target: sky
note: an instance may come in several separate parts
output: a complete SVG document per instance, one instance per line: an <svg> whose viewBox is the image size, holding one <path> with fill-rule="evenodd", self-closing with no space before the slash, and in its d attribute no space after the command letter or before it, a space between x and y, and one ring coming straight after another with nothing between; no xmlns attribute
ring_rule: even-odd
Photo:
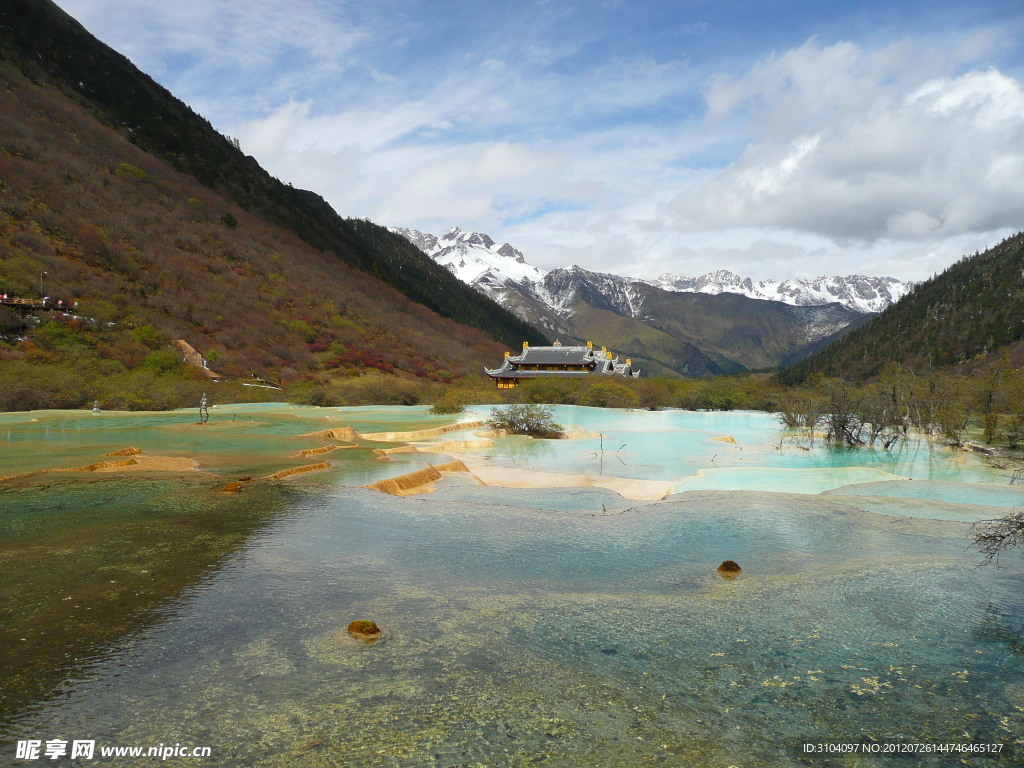
<svg viewBox="0 0 1024 768"><path fill-rule="evenodd" d="M322 194L341 215L440 234L453 225L511 243L542 269L578 264L588 269L647 279L666 272L691 276L722 268L760 280L836 274L886 275L918 281L1024 228L1024 5L1018 0L598 0L131 0L56 0L62 8L211 122L281 180Z"/></svg>

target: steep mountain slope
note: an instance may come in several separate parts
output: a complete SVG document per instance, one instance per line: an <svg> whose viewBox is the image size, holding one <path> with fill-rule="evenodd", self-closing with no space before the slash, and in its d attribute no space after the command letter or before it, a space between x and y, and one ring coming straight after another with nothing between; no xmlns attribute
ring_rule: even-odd
<svg viewBox="0 0 1024 768"><path fill-rule="evenodd" d="M369 222L342 219L321 197L312 192L292 188L266 173L252 157L248 157L204 120L116 52L96 40L73 19L47 0L8 0L0 6L0 57L10 60L34 78L60 86L68 96L96 111L107 124L124 133L132 142L265 220L288 228L314 248L378 278L441 315L479 328L511 345L522 338L543 339L536 331L453 277L404 240Z"/></svg>
<svg viewBox="0 0 1024 768"><path fill-rule="evenodd" d="M800 307L727 293L719 295L671 292L640 282L631 282L574 267L568 270L554 270L545 277L545 289L561 298L576 336L601 340L619 354L651 362L685 376L699 376L767 368L799 358L836 333L861 322L867 316L836 304L811 307Z"/></svg>
<svg viewBox="0 0 1024 768"><path fill-rule="evenodd" d="M75 316L44 312L39 325L11 309L0 307L0 372L38 370L38 381L63 388L59 400L28 401L55 405L80 403L83 388L98 378L140 368L166 371L181 359L167 344L181 337L205 354L212 369L229 376L255 374L277 381L320 370L356 373L372 368L443 380L455 373L476 373L506 348L480 330L461 325L413 301L376 278L314 248L284 227L270 224L129 142L122 132L101 124L92 112L44 81L33 83L9 61L0 61L0 295L38 297L41 290L55 300L78 300Z"/></svg>
<svg viewBox="0 0 1024 768"><path fill-rule="evenodd" d="M782 372L787 381L799 382L814 372L851 378L865 378L878 373L887 362L898 361L913 368L943 367L959 365L1010 348L1012 352L1020 347L1024 332L1024 233L1019 233L983 253L963 258L939 275L916 286L907 296L867 323L818 353Z"/></svg>

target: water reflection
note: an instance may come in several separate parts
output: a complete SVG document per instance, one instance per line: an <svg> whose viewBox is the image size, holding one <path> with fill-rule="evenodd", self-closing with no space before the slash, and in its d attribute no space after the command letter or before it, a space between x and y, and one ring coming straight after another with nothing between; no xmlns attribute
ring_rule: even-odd
<svg viewBox="0 0 1024 768"><path fill-rule="evenodd" d="M96 664L61 700L21 718L9 734L88 734L120 744L178 741L213 745L213 765L327 765L412 766L519 765L540 760L566 766L663 765L799 765L802 742L854 737L924 741L994 741L1008 744L1000 765L1017 761L1024 657L1007 627L1021 616L1020 570L973 569L960 524L876 516L818 496L705 492L592 516L598 495L581 493L555 510L554 492L491 489L490 504L456 489L409 500L344 488L304 499L301 509L255 539L154 627ZM389 633L387 642L375 647L340 643L337 632L355 618L373 618ZM725 558L742 564L743 574L733 582L721 581L714 569ZM887 766L887 760L866 758L858 765Z"/></svg>

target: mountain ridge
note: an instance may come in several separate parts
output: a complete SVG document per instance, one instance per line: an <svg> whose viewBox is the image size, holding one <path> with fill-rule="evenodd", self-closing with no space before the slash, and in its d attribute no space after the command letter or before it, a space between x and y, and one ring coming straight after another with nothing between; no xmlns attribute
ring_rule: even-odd
<svg viewBox="0 0 1024 768"><path fill-rule="evenodd" d="M667 291L710 294L733 293L760 300L777 301L796 306L817 306L835 302L859 312L877 313L894 303L911 290L915 283L886 276L840 275L756 281L721 268L696 277L688 277L666 272L654 280L600 273L623 282L643 282ZM442 237L399 227L390 227L391 231L401 235L437 262L445 266L464 282L488 293L508 281L520 285L525 278L536 285L542 283L545 276L560 269L584 269L576 265L545 271L527 263L522 252L507 242L499 247L490 235L467 231L453 225Z"/></svg>
<svg viewBox="0 0 1024 768"><path fill-rule="evenodd" d="M757 298L726 290L686 292L664 288L656 282L591 271L577 265L545 271L527 263L521 251L507 243L499 245L490 236L453 227L440 237L413 230L393 229L466 282L550 336L567 340L592 340L614 347L619 354L643 361L647 372L687 376L706 376L775 367L801 358L848 328L859 326L867 314L815 295L800 304ZM731 287L736 280L724 280ZM733 275L722 271L718 277Z"/></svg>
<svg viewBox="0 0 1024 768"><path fill-rule="evenodd" d="M813 374L858 379L866 379L881 373L888 364L895 363L916 370L975 368L1007 353L1011 366L1024 365L1024 261L1024 235L1023 231L982 252L963 257L941 273L915 286L907 296L843 338L779 373L786 383L800 383Z"/></svg>

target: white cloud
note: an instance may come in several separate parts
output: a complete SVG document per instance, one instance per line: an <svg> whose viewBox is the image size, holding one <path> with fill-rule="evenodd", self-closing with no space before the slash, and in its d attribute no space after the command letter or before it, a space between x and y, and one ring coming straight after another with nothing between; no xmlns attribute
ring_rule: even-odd
<svg viewBox="0 0 1024 768"><path fill-rule="evenodd" d="M59 0L59 4L101 39L111 45L201 113L223 116L228 108L240 112L262 111L290 95L321 86L327 78L336 78L347 69L361 66L354 51L371 37L370 30L353 22L349 3L336 0L216 0L176 0L172 3L161 0ZM386 35L386 24L371 34Z"/></svg>
<svg viewBox="0 0 1024 768"><path fill-rule="evenodd" d="M719 232L741 227L808 233L857 250L885 241L933 244L944 240L1020 228L1024 204L1024 91L1018 81L995 69L923 78L919 58L906 46L869 53L847 43L822 48L813 42L755 68L743 79L714 83L707 94L711 124L749 110L749 144L740 157L705 184L682 191L661 213L682 232ZM917 82L902 66L908 56L916 62Z"/></svg>
<svg viewBox="0 0 1024 768"><path fill-rule="evenodd" d="M871 51L848 42L825 46L813 41L754 65L742 77L713 77L706 89L706 121L683 118L652 124L623 116L632 108L664 104L687 90L685 67L644 61L610 63L571 82L530 72L530 67L490 58L470 73L446 72L425 92L391 82L371 97L332 112L310 100L289 103L236 129L242 141L276 175L325 195L342 213L426 230L457 224L512 241L542 267L576 262L593 269L653 276L663 271L696 272L724 266L762 278L868 271L923 278L961 255L956 249L984 247L1019 225L1024 202L1024 94L1019 81L995 69L975 70L965 54L937 55L927 43L902 42ZM707 152L737 143L744 148L721 168L692 166ZM555 114L561 108L593 120L588 127L566 127ZM511 125L524 133L523 139L504 138Z"/></svg>
<svg viewBox="0 0 1024 768"><path fill-rule="evenodd" d="M114 0L60 0L65 7L233 136L275 176L324 195L341 214L430 231L457 224L512 242L542 267L577 262L588 268L652 276L664 271L697 272L725 267L761 278L864 270L918 279L1020 227L1024 202L1024 91L1011 72L984 66L1002 42L995 34L950 32L942 39L908 38L877 46L814 40L746 64L736 55L717 60L684 43L717 31L699 21L670 47L628 44L574 7L556 3L513 5L502 11L437 15L411 3L366 4L342 0L240 0L119 3Z"/></svg>

